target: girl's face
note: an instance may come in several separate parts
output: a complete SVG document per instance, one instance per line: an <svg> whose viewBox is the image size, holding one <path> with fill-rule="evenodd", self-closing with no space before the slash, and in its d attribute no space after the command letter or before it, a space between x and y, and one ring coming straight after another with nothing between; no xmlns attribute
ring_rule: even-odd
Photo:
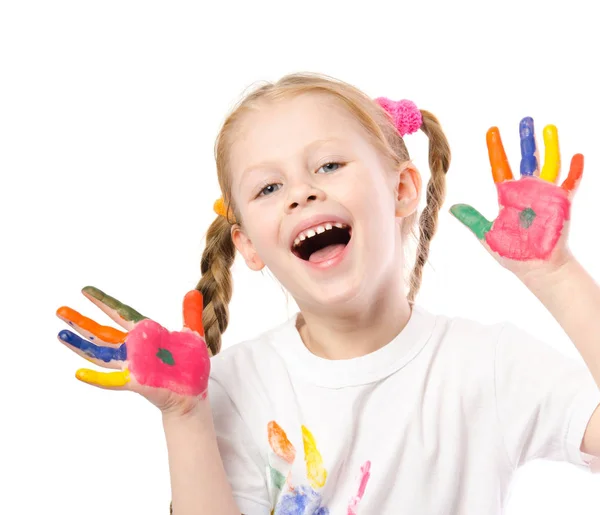
<svg viewBox="0 0 600 515"><path fill-rule="evenodd" d="M402 248L400 239L400 220L416 209L420 190L420 174L409 164L401 172L393 169L370 142L364 129L333 100L324 95L307 94L266 106L245 116L231 150L232 196L241 216L242 228L234 227L232 234L235 245L251 268L258 271L266 265L294 298L301 309L325 309L343 306L353 307L370 301L386 287L398 288L393 282L402 279Z"/></svg>

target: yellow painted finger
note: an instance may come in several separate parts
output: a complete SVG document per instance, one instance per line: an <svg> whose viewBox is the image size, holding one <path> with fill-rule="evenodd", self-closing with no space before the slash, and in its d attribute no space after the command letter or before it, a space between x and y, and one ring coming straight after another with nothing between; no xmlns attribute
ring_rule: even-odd
<svg viewBox="0 0 600 515"><path fill-rule="evenodd" d="M555 183L560 173L561 164L559 144L558 133L557 127L553 125L547 125L544 129L543 134L545 149L545 157L543 167L539 177L549 182Z"/></svg>
<svg viewBox="0 0 600 515"><path fill-rule="evenodd" d="M123 387L129 382L130 378L129 370L125 370L117 372L112 372L108 373L95 371L90 369L79 369L76 373L76 377L83 382L97 386L107 388L112 388Z"/></svg>

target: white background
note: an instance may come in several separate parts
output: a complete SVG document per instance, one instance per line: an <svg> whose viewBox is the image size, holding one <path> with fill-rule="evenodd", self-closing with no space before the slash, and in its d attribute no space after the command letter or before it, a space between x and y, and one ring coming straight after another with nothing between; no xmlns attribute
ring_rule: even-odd
<svg viewBox="0 0 600 515"><path fill-rule="evenodd" d="M514 9L504 2L314 2L191 2L120 1L86 2L7 0L0 6L0 189L2 354L0 430L0 513L168 514L170 491L166 449L159 411L135 394L100 390L76 381L74 370L88 364L56 341L56 334L64 327L54 313L64 303L104 324L110 321L80 295L80 288L91 283L173 329L181 327L180 298L197 283L204 233L213 218L212 203L219 195L213 156L214 139L230 106L257 80L275 80L285 73L308 70L325 73L355 84L370 95L410 99L439 116L454 151L447 196L418 301L429 310L486 321L511 320L573 358L582 358L548 312L516 279L499 267L470 233L448 214L447 208L455 202L470 202L491 218L496 214L495 192L488 165L484 134L491 125L499 125L515 172L519 163L518 121L525 115L534 116L539 134L546 123L558 125L564 165L576 151L586 154L586 172L573 209L571 249L596 279L600 276L597 215L600 186L598 32L593 2L521 2ZM600 479L564 463L534 462L518 471L507 514L598 514L600 507ZM255 335L286 319L296 308L269 274L254 274L236 262L230 326L223 338L225 347ZM406 138L412 157L428 179L426 138L421 133Z"/></svg>

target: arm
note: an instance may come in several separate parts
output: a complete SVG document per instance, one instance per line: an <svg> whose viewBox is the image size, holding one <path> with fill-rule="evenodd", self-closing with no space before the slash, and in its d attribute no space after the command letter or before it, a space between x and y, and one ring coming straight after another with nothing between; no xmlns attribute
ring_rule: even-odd
<svg viewBox="0 0 600 515"><path fill-rule="evenodd" d="M133 391L143 396L161 410L167 444L176 515L206 514L239 515L241 511L236 505L219 451L214 421L221 421L223 433L237 443L236 452L241 456L246 449L243 435L231 429L238 420L229 416L232 411L226 392L212 388L212 395L208 395L211 363L202 325L203 297L197 289L185 294L183 305L184 326L182 331L170 331L97 288L89 286L83 289L83 294L127 332L99 324L66 306L57 309L57 315L82 336L65 329L58 334L60 341L89 361L105 368L120 369L116 372L100 372L89 369L79 369L75 377L86 383L107 389ZM245 475L240 482L254 495L264 484L262 470L253 468L254 482ZM265 514L268 507L268 494L262 491L263 497L258 502L257 513ZM257 495L241 508L249 514L257 504ZM218 418L213 418L211 406L217 408ZM243 503L248 496L246 490L240 493ZM241 462L243 472L244 459L237 459L234 464Z"/></svg>
<svg viewBox="0 0 600 515"><path fill-rule="evenodd" d="M573 156L567 177L559 187L557 183L561 165L557 128L552 125L545 126L544 133L546 152L544 166L540 166L532 118L527 117L520 122L520 131L522 156L520 180L514 179L497 127L491 127L486 136L493 179L497 187L500 212L492 223L469 205L459 204L452 207L451 212L476 235L482 244L501 265L515 274L547 308L565 331L582 356L596 384L600 387L600 288L572 255L567 244L571 203L583 173L583 157L580 153ZM596 409L588 424L581 448L584 453L600 457L600 410Z"/></svg>
<svg viewBox="0 0 600 515"><path fill-rule="evenodd" d="M218 448L209 400L199 402L196 409L185 415L173 414L163 414L163 424L167 443L173 500L173 512L177 515L197 515L209 513L216 515L241 515L233 498L231 488L228 482Z"/></svg>
<svg viewBox="0 0 600 515"><path fill-rule="evenodd" d="M561 326L581 354L596 383L600 388L600 288L593 279L575 258L571 258L554 271L529 273L520 279L544 305ZM596 409L587 428L581 448L583 452L600 457L600 409Z"/></svg>
<svg viewBox="0 0 600 515"><path fill-rule="evenodd" d="M600 388L600 288L593 279L575 258L571 258L558 269L547 273L532 273L520 279L544 305L561 326L578 350L584 360L596 383Z"/></svg>

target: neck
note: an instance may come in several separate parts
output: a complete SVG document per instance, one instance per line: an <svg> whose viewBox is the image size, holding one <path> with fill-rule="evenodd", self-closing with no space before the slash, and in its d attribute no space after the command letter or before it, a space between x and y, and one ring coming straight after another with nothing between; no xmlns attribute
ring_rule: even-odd
<svg viewBox="0 0 600 515"><path fill-rule="evenodd" d="M334 360L355 358L375 351L384 346L395 338L407 324L411 314L411 308L402 287L387 288L376 295L368 302L363 302L358 306L333 313L320 309L302 309L298 318L297 327L305 346L314 354L320 357ZM400 285L403 283L399 280L390 283Z"/></svg>

